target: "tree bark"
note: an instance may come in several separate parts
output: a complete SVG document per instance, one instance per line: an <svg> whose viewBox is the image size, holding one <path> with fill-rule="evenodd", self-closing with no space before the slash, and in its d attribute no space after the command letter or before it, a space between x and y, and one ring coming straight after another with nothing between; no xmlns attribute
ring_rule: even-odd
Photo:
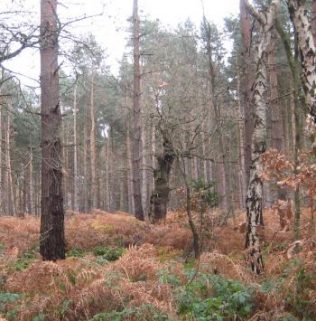
<svg viewBox="0 0 316 321"><path fill-rule="evenodd" d="M246 247L252 271L259 274L263 271L263 262L260 245L260 239L258 233L258 227L263 228L263 184L261 176L262 169L261 156L266 151L266 122L267 106L265 98L268 81L267 76L267 63L268 51L271 41L271 34L279 4L279 0L273 0L270 5L265 14L258 13L252 6L247 3L247 8L260 24L259 41L256 63L256 71L255 80L253 85L254 115L254 131L252 136L250 176L246 200L247 220Z"/></svg>
<svg viewBox="0 0 316 321"><path fill-rule="evenodd" d="M141 169L142 167L141 174L141 187L142 205L144 216L147 220L148 216L148 197L149 199L148 192L148 184L147 186L148 179L148 175L147 170L148 172L147 155L147 145L146 138L148 134L146 132L146 127L142 125L141 132L141 144L142 148L140 149L142 150L141 157L141 165L142 163Z"/></svg>
<svg viewBox="0 0 316 321"><path fill-rule="evenodd" d="M133 194L135 210L135 214L136 218L140 220L144 220L144 216L142 204L141 193L141 171L140 167L141 161L141 116L140 95L141 97L140 86L141 77L140 70L140 22L138 14L138 0L134 0L133 5L133 27L134 67L133 94L133 123L132 146L133 146L132 153L132 161L133 183Z"/></svg>
<svg viewBox="0 0 316 321"><path fill-rule="evenodd" d="M73 115L73 127L74 147L74 160L73 158L74 165L73 163L74 168L73 187L73 197L74 201L73 202L73 210L77 212L79 211L79 196L78 192L79 192L78 161L78 156L77 135L77 84L75 84L74 88Z"/></svg>
<svg viewBox="0 0 316 321"><path fill-rule="evenodd" d="M84 111L85 115L84 127L83 140L83 174L84 180L83 185L84 183L83 189L84 193L83 198L83 211L85 212L89 212L90 210L90 201L89 203L90 197L90 191L89 186L90 182L89 178L90 178L88 165L89 167L88 146L89 142L88 135L88 123L89 119L87 114L87 110Z"/></svg>
<svg viewBox="0 0 316 321"><path fill-rule="evenodd" d="M249 182L251 159L251 140L253 131L254 123L252 112L251 103L250 104L251 96L251 89L252 81L250 76L252 72L251 63L252 59L251 52L251 25L250 16L246 8L247 0L240 0L240 20L241 26L242 44L243 48L241 54L241 89L241 106L242 108L241 113L244 124L244 166L245 170L244 177L244 183L246 187Z"/></svg>
<svg viewBox="0 0 316 321"><path fill-rule="evenodd" d="M65 259L64 215L62 185L63 173L62 175L61 144L60 132L61 124L61 118L59 97L58 54L57 5L57 0L41 0L41 46L40 50L41 62L41 145L42 151L41 214L40 243L40 252L44 260L50 260Z"/></svg>
<svg viewBox="0 0 316 321"><path fill-rule="evenodd" d="M157 169L154 170L154 177L155 185L150 200L150 206L149 217L151 222L155 223L166 218L167 212L167 207L169 200L169 191L170 193L169 183L170 173L175 157L171 143L167 137L163 137L163 150L162 154L157 156Z"/></svg>
<svg viewBox="0 0 316 321"><path fill-rule="evenodd" d="M2 161L2 139L3 141L2 132L2 116L3 102L3 98L0 96L0 216L4 211L3 202L4 198L3 197L3 190L2 188L3 184L3 180ZM1 95L1 89L0 91L0 95Z"/></svg>
<svg viewBox="0 0 316 321"><path fill-rule="evenodd" d="M10 143L11 121L11 113L12 111L11 106L12 108L11 103L8 103L7 108L7 116L6 137L6 145L5 143L6 149L5 147L6 153L5 151L6 159L6 176L7 176L6 180L7 184L6 183L7 189L7 214L10 215L15 215L16 213L15 199L14 194L13 187L12 172L10 147Z"/></svg>
<svg viewBox="0 0 316 321"><path fill-rule="evenodd" d="M132 163L131 148L130 131L129 124L127 124L126 144L127 162L127 177L128 197L128 209L129 213L134 213L135 211L134 203L133 190L133 178Z"/></svg>
<svg viewBox="0 0 316 321"><path fill-rule="evenodd" d="M96 163L96 132L95 113L94 92L94 70L92 70L91 79L91 83L90 104L90 119L91 123L90 136L90 140L91 168L91 188L92 204L92 208L96 208L97 206L97 184Z"/></svg>
<svg viewBox="0 0 316 321"><path fill-rule="evenodd" d="M273 37L271 40L271 44L268 56L269 74L270 96L269 94L270 102L270 108L269 108L271 119L271 147L278 150L280 153L283 149L283 131L284 133L280 102L278 98L279 95L278 90L278 76L276 62L276 41ZM282 196L280 187L274 184L267 183L267 187L270 193L270 202L273 203Z"/></svg>
<svg viewBox="0 0 316 321"><path fill-rule="evenodd" d="M316 124L316 97L315 93L316 83L316 50L313 36L311 23L309 22L308 15L308 11L306 10L304 5L305 1L295 0L287 0L287 3L292 23L293 23L298 40L298 45L300 50L301 60L301 80L304 91L305 97L305 104L314 124Z"/></svg>
<svg viewBox="0 0 316 321"><path fill-rule="evenodd" d="M34 191L33 168L33 150L32 146L30 146L29 159L29 180L28 184L29 188L28 193L29 194L28 199L28 213L31 214L33 213L33 197Z"/></svg>
<svg viewBox="0 0 316 321"><path fill-rule="evenodd" d="M233 197L231 192L231 188L232 182L229 173L227 153L224 148L225 145L223 129L221 127L221 113L220 108L217 103L214 95L216 74L215 76L214 64L212 58L211 33L209 24L204 16L203 22L206 34L206 44L208 63L209 87L211 105L214 112L215 120L218 130L219 139L218 143L220 156L220 168L221 178L223 190L222 189L224 207L228 210L226 217L227 217L234 212L233 207Z"/></svg>
<svg viewBox="0 0 316 321"><path fill-rule="evenodd" d="M312 5L312 29L314 44L316 47L316 0L313 0Z"/></svg>

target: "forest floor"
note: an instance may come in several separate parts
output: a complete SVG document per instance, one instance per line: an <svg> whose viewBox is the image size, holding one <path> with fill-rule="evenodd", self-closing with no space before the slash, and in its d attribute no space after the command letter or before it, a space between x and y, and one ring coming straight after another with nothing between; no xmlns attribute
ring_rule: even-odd
<svg viewBox="0 0 316 321"><path fill-rule="evenodd" d="M191 321L236 321L240 320L257 321L293 321L297 320L316 321L316 238L309 225L309 209L303 209L301 239L295 243L292 231L281 230L278 217L273 210L265 210L265 222L263 252L265 272L258 277L251 273L245 260L243 223L245 216L242 212L225 226L216 226L217 212L209 215L204 240L204 251L199 260L193 260L191 233L184 213L169 213L167 220L159 225L152 225L138 221L128 214L119 212L114 214L98 211L88 214L67 215L66 221L67 259L59 262L43 262L38 253L39 219L29 216L22 218L0 217L0 320L29 321L54 320L124 321L128 320L151 321L176 320Z"/></svg>

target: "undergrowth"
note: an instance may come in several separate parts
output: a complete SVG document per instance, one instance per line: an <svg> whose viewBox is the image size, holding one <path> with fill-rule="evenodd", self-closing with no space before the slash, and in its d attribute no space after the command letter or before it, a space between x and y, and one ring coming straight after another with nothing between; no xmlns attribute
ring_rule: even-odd
<svg viewBox="0 0 316 321"><path fill-rule="evenodd" d="M288 258L286 252L293 240L290 233L277 234L278 219L267 215L266 226L266 273L258 279L252 275L245 264L243 257L243 235L238 232L238 227L242 219L237 217L234 224L230 222L226 227L212 227L214 235L198 262L187 256L191 248L192 240L181 213L170 214L163 224L153 226L124 214L112 215L77 215L66 220L67 254L66 260L54 262L42 262L38 253L38 221L32 217L23 219L23 224L15 218L0 220L0 318L11 321L214 321L316 321L316 270L315 239L307 240L293 257Z"/></svg>

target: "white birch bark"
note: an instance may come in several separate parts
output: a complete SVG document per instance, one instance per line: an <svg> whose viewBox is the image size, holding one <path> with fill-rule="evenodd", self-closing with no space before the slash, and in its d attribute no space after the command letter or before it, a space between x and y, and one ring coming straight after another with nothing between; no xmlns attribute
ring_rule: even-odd
<svg viewBox="0 0 316 321"><path fill-rule="evenodd" d="M256 74L253 86L254 130L252 138L251 153L251 159L250 176L246 200L247 218L247 223L246 246L249 262L253 272L260 274L263 270L263 261L260 246L260 239L258 233L258 227L263 226L263 184L261 176L262 169L261 156L266 151L266 132L267 128L266 123L267 105L265 100L265 96L267 89L267 63L268 51L271 40L271 33L280 2L280 0L273 0L265 13L258 13L247 1L247 7L250 12L260 24L259 41L258 50L256 60Z"/></svg>
<svg viewBox="0 0 316 321"><path fill-rule="evenodd" d="M308 17L308 12L304 6L305 1L299 0L287 0L288 10L289 8L290 17L295 28L296 33L298 38L298 43L301 55L301 65L302 69L301 74L301 79L304 91L305 97L305 103L312 118L313 123L316 124L316 91L315 93L316 85L316 51L315 44L313 38L312 27Z"/></svg>

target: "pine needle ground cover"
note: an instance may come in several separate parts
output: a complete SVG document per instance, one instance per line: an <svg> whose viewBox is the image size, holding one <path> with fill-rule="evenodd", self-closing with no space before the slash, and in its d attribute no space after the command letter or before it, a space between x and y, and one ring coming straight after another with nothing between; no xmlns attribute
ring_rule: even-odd
<svg viewBox="0 0 316 321"><path fill-rule="evenodd" d="M67 256L64 261L42 262L38 252L39 220L33 217L27 217L23 219L2 217L0 223L0 302L1 320L28 321L50 320L89 321L115 320L122 321L130 320L149 321L155 320L204 321L268 320L275 321L316 320L316 287L315 238L310 236L308 224L308 209L303 211L302 240L293 244L293 231L281 231L277 215L271 209L265 213L264 249L265 273L258 278L250 272L244 259L242 224L244 219L244 213L228 222L227 226L213 226L212 235L205 243L205 250L198 261L193 260L190 229L181 213L170 213L166 221L158 226L139 221L124 213L111 214L99 211L92 214L69 215L66 220Z"/></svg>

